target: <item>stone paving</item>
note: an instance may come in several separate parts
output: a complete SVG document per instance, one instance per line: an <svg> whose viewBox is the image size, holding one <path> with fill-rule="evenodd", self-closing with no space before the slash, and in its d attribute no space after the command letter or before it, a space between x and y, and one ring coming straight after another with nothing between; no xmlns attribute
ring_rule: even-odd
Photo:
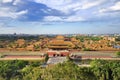
<svg viewBox="0 0 120 80"><path fill-rule="evenodd" d="M66 57L50 57L47 62L47 64L53 64L64 63L62 62L67 61Z"/></svg>

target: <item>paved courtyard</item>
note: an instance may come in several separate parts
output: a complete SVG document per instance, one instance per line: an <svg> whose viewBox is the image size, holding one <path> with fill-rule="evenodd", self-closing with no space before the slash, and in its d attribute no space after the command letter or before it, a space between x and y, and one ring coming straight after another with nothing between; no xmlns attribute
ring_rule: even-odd
<svg viewBox="0 0 120 80"><path fill-rule="evenodd" d="M62 62L67 61L66 57L53 57L49 58L49 60L47 62L47 64L53 64L64 63Z"/></svg>
<svg viewBox="0 0 120 80"><path fill-rule="evenodd" d="M70 54L72 55L85 56L104 56L102 57L107 56L112 57L116 56L115 53L116 52L110 51L80 51L82 52L77 52Z"/></svg>

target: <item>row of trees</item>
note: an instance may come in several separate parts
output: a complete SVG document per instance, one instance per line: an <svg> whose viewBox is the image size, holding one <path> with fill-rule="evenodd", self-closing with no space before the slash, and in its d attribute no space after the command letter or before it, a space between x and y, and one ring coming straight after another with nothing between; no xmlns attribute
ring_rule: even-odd
<svg viewBox="0 0 120 80"><path fill-rule="evenodd" d="M85 39L89 40L98 41L102 39L101 37L97 37L89 36L77 36L76 38L80 40L82 42L84 42Z"/></svg>
<svg viewBox="0 0 120 80"><path fill-rule="evenodd" d="M120 80L120 62L118 61L109 61L99 60L95 60L91 62L91 67L79 67L75 64L73 62L69 61L55 65L46 67L46 68L40 68L41 62L37 61L32 62L30 61L20 61L16 60L14 61L0 61L0 80Z"/></svg>
<svg viewBox="0 0 120 80"><path fill-rule="evenodd" d="M119 35L116 39L116 41L120 41L120 37Z"/></svg>
<svg viewBox="0 0 120 80"><path fill-rule="evenodd" d="M22 35L18 36L10 35L0 35L0 41L6 41L7 40L12 41L12 42L17 40L20 39L29 40L27 41L32 40L39 40L39 38L40 40L39 35Z"/></svg>

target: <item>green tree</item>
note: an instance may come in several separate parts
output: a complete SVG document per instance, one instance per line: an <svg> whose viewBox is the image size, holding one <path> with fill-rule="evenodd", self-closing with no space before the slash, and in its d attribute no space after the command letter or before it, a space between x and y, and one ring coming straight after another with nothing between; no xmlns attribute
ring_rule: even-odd
<svg viewBox="0 0 120 80"><path fill-rule="evenodd" d="M120 51L119 51L115 53L117 57L120 57Z"/></svg>
<svg viewBox="0 0 120 80"><path fill-rule="evenodd" d="M25 67L22 71L23 75L23 80L41 80L41 75L42 75L40 67L34 67L29 66Z"/></svg>
<svg viewBox="0 0 120 80"><path fill-rule="evenodd" d="M49 55L47 53L45 56L45 62L47 62L49 58Z"/></svg>

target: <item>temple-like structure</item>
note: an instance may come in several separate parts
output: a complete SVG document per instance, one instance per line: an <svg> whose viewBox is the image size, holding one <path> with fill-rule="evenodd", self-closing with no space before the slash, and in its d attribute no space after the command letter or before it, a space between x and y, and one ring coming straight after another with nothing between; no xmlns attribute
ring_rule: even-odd
<svg viewBox="0 0 120 80"><path fill-rule="evenodd" d="M47 53L49 56L50 57L62 56L66 56L70 54L69 49L73 49L75 47L74 43L70 40L65 40L67 39L63 37L65 36L58 35L60 36L55 36L57 37L52 39L47 43L49 44L47 44L49 49L51 50L47 51Z"/></svg>
<svg viewBox="0 0 120 80"><path fill-rule="evenodd" d="M76 46L70 41L65 41L65 40L64 36L59 36L61 35L58 36L54 39L49 41L48 46L49 49L58 50L65 50L74 48Z"/></svg>

